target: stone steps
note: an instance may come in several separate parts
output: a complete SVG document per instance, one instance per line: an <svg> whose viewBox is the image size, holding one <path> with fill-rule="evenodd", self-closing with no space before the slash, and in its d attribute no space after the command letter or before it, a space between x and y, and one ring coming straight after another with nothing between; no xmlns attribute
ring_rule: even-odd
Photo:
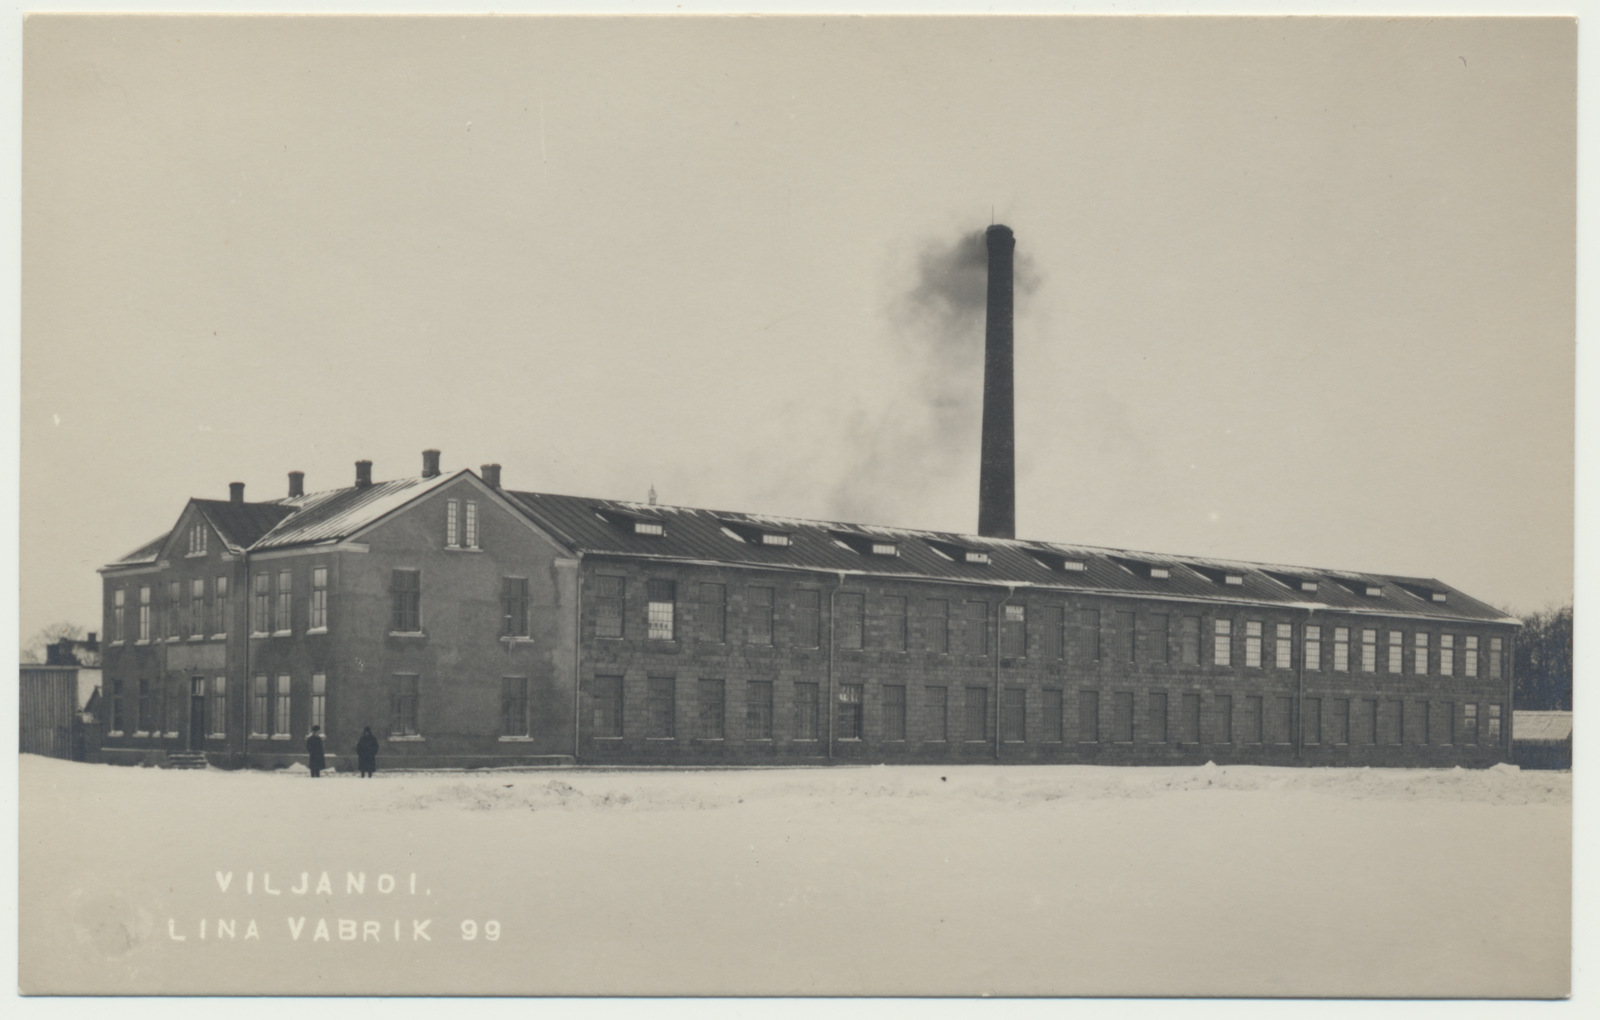
<svg viewBox="0 0 1600 1020"><path fill-rule="evenodd" d="M208 763L204 753L193 751L167 751L165 767L176 769L205 769Z"/></svg>

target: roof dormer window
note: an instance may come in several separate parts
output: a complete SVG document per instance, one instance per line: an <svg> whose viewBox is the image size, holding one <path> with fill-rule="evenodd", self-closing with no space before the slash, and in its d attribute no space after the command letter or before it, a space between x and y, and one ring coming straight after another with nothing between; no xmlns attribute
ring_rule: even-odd
<svg viewBox="0 0 1600 1020"><path fill-rule="evenodd" d="M1242 585L1244 580L1243 576L1239 574L1227 573L1223 578L1225 585Z"/></svg>
<svg viewBox="0 0 1600 1020"><path fill-rule="evenodd" d="M659 537L665 535L665 520L652 514L639 513L617 507L594 507L594 512L599 518L632 534Z"/></svg>
<svg viewBox="0 0 1600 1020"><path fill-rule="evenodd" d="M1314 580L1301 580L1299 587L1302 592L1313 593L1317 592L1318 588L1318 582Z"/></svg>
<svg viewBox="0 0 1600 1020"><path fill-rule="evenodd" d="M1170 578L1170 568L1165 566L1142 560L1113 555L1112 559L1137 577L1160 580Z"/></svg>
<svg viewBox="0 0 1600 1020"><path fill-rule="evenodd" d="M791 537L788 533L763 532L760 539L760 544L767 546L782 547L787 547L791 545Z"/></svg>
<svg viewBox="0 0 1600 1020"><path fill-rule="evenodd" d="M1364 590L1365 595L1369 597L1381 597L1383 594L1383 589L1381 585L1367 584Z"/></svg>
<svg viewBox="0 0 1600 1020"><path fill-rule="evenodd" d="M898 548L896 543L879 541L873 541L870 545L870 552L872 555L889 556L898 556Z"/></svg>
<svg viewBox="0 0 1600 1020"><path fill-rule="evenodd" d="M791 533L760 525L749 521L737 520L721 520L721 530L727 535L749 544L781 548L792 546L792 537Z"/></svg>
<svg viewBox="0 0 1600 1020"><path fill-rule="evenodd" d="M898 557L898 545L896 541L855 531L834 530L829 532L830 537L841 546L863 555Z"/></svg>
<svg viewBox="0 0 1600 1020"><path fill-rule="evenodd" d="M973 550L968 550L964 552L964 561L968 563L984 564L988 564L990 560L989 554L985 552Z"/></svg>
<svg viewBox="0 0 1600 1020"><path fill-rule="evenodd" d="M1149 567L1148 576L1153 579L1170 579L1170 571L1168 567L1154 566Z"/></svg>
<svg viewBox="0 0 1600 1020"><path fill-rule="evenodd" d="M633 524L633 532L638 535L659 536L664 536L665 531L664 526L661 522L653 521L635 520Z"/></svg>
<svg viewBox="0 0 1600 1020"><path fill-rule="evenodd" d="M990 554L986 550L954 542L928 539L928 545L941 555L955 562L982 565L991 563Z"/></svg>
<svg viewBox="0 0 1600 1020"><path fill-rule="evenodd" d="M1026 548L1025 551L1038 562L1051 570L1065 572L1083 572L1087 569L1084 560L1068 557L1052 550L1037 548Z"/></svg>
<svg viewBox="0 0 1600 1020"><path fill-rule="evenodd" d="M1439 591L1434 591L1431 595L1431 601L1438 603L1447 603L1447 593Z"/></svg>

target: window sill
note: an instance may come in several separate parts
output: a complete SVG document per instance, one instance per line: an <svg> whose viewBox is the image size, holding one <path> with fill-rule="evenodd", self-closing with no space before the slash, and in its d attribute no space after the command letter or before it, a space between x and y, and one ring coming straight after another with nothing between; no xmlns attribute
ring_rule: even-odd
<svg viewBox="0 0 1600 1020"><path fill-rule="evenodd" d="M176 643L182 640L179 636L173 635L165 639L167 643Z"/></svg>
<svg viewBox="0 0 1600 1020"><path fill-rule="evenodd" d="M110 645L114 647L121 646L125 643L120 639L109 642Z"/></svg>
<svg viewBox="0 0 1600 1020"><path fill-rule="evenodd" d="M328 629L326 626L309 628L305 633L308 635L322 635L328 633Z"/></svg>
<svg viewBox="0 0 1600 1020"><path fill-rule="evenodd" d="M225 641L227 638L226 632L222 634L217 634L211 635L210 640L213 641Z"/></svg>
<svg viewBox="0 0 1600 1020"><path fill-rule="evenodd" d="M186 559L205 558L208 554L205 550L186 553L184 558Z"/></svg>
<svg viewBox="0 0 1600 1020"><path fill-rule="evenodd" d="M287 741L292 739L291 734L272 734L270 739L276 741Z"/></svg>
<svg viewBox="0 0 1600 1020"><path fill-rule="evenodd" d="M390 743L403 742L425 742L425 737L418 735L390 735L388 739Z"/></svg>
<svg viewBox="0 0 1600 1020"><path fill-rule="evenodd" d="M484 550L480 547L469 547L448 545L444 547L444 551L448 552L467 553L480 553Z"/></svg>
<svg viewBox="0 0 1600 1020"><path fill-rule="evenodd" d="M676 742L678 738L670 736L653 736L645 738L647 741L662 742Z"/></svg>
<svg viewBox="0 0 1600 1020"><path fill-rule="evenodd" d="M596 735L591 739L605 741L620 741L624 739L621 735Z"/></svg>
<svg viewBox="0 0 1600 1020"><path fill-rule="evenodd" d="M190 635L188 639L189 642L201 642L206 640L205 635Z"/></svg>
<svg viewBox="0 0 1600 1020"><path fill-rule="evenodd" d="M262 733L250 733L247 739L267 739L269 735Z"/></svg>
<svg viewBox="0 0 1600 1020"><path fill-rule="evenodd" d="M532 645L536 643L535 639L529 636L524 636L518 635L514 636L502 635L499 639L501 642L509 646L524 645Z"/></svg>
<svg viewBox="0 0 1600 1020"><path fill-rule="evenodd" d="M386 635L391 638L422 639L426 638L426 632L421 631L407 632L391 631Z"/></svg>
<svg viewBox="0 0 1600 1020"><path fill-rule="evenodd" d="M533 742L533 737L524 735L519 736L515 735L503 735L498 738L498 742L505 743L529 743Z"/></svg>
<svg viewBox="0 0 1600 1020"><path fill-rule="evenodd" d="M287 637L292 636L292 630L279 630L272 632L271 637Z"/></svg>
<svg viewBox="0 0 1600 1020"><path fill-rule="evenodd" d="M134 731L130 736L137 738L146 738L151 736L150 732L146 731Z"/></svg>
<svg viewBox="0 0 1600 1020"><path fill-rule="evenodd" d="M217 740L221 740L226 739L226 733L206 733L206 739Z"/></svg>
<svg viewBox="0 0 1600 1020"><path fill-rule="evenodd" d="M248 635L253 639L263 639L272 636L267 632L253 631Z"/></svg>
<svg viewBox="0 0 1600 1020"><path fill-rule="evenodd" d="M121 730L109 730L106 735L109 737L114 737L121 738L127 735Z"/></svg>

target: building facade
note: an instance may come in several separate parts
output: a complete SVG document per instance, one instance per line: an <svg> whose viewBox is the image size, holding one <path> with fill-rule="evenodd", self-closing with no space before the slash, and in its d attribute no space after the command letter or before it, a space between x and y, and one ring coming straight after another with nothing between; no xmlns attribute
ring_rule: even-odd
<svg viewBox="0 0 1600 1020"><path fill-rule="evenodd" d="M496 466L444 475L429 450L420 476L375 484L361 461L353 487L306 495L294 474L286 498L263 502L191 500L169 533L104 569L106 759L157 760L174 751L201 750L217 765L281 766L302 757L305 733L319 724L337 763L368 725L381 738L385 766L464 767L569 761L612 764L911 762L1249 763L1327 765L1483 766L1510 759L1511 647L1517 621L1436 580L1179 557L1049 543L809 521L504 490Z"/></svg>

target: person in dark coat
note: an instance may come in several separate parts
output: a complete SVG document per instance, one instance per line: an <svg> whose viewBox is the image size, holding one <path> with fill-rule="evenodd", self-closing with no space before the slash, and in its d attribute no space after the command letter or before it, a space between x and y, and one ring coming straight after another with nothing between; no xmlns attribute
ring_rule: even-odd
<svg viewBox="0 0 1600 1020"><path fill-rule="evenodd" d="M312 778L317 778L326 765L323 739L320 733L320 726L314 725L306 740L306 747L308 755L308 763Z"/></svg>
<svg viewBox="0 0 1600 1020"><path fill-rule="evenodd" d="M379 745L377 739L373 734L370 727L366 727L356 746L356 751L358 759L358 768L362 778L370 777L376 772L376 757Z"/></svg>

